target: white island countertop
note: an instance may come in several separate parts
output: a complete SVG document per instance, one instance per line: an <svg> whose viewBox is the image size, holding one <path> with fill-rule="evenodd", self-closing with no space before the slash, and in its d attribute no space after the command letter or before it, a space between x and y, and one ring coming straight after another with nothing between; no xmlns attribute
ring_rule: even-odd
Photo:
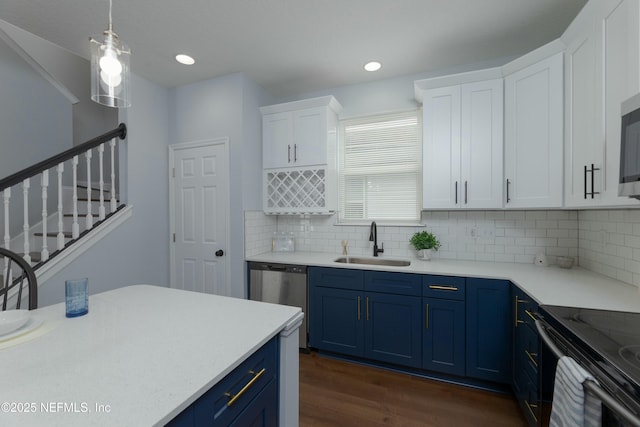
<svg viewBox="0 0 640 427"><path fill-rule="evenodd" d="M410 266L398 267L340 263L333 261L342 256L338 254L312 252L268 252L246 258L250 261L278 263L339 268L352 268L370 270L485 278L503 279L511 281L541 304L625 311L640 312L640 293L638 288L579 267L564 269L554 266L538 266L533 264L489 262L433 259L429 261L412 258L405 258L411 261ZM392 257L387 257L381 255L379 259L397 259Z"/></svg>
<svg viewBox="0 0 640 427"><path fill-rule="evenodd" d="M0 360L3 366L0 384L0 426L144 426L163 425L183 410L268 341L300 318L300 309L296 308L146 285L136 285L89 296L89 314L76 318L65 318L65 303L34 310L31 314L44 322L34 331L11 340L0 341Z"/></svg>

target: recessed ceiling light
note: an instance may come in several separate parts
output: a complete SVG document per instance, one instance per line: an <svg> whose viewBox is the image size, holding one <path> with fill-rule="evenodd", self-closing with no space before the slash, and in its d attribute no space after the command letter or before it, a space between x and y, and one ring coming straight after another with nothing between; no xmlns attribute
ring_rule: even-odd
<svg viewBox="0 0 640 427"><path fill-rule="evenodd" d="M195 62L194 58L188 55L184 54L179 54L175 56L176 61L177 61L182 64L187 65L193 65Z"/></svg>
<svg viewBox="0 0 640 427"><path fill-rule="evenodd" d="M374 71L378 71L381 67L382 66L380 62L376 61L370 61L364 65L364 69L367 71L373 72Z"/></svg>

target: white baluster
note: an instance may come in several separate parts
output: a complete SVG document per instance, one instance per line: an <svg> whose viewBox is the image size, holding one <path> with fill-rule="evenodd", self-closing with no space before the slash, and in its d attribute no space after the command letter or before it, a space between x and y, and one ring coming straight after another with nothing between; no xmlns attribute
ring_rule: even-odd
<svg viewBox="0 0 640 427"><path fill-rule="evenodd" d="M105 211L104 200L104 189L103 168L103 164L104 144L102 144L98 147L99 159L99 220L104 220L106 215Z"/></svg>
<svg viewBox="0 0 640 427"><path fill-rule="evenodd" d="M29 206L28 200L28 196L30 185L30 179L28 178L23 181L23 195L24 203L23 201L24 220L23 224L24 244L23 248L24 252L24 259L30 264L31 262L29 240L29 212L28 210Z"/></svg>
<svg viewBox="0 0 640 427"><path fill-rule="evenodd" d="M63 219L63 182L64 163L62 162L57 165L58 197L58 224L57 245L58 250L64 249L65 242L64 241L64 234L63 230L64 226Z"/></svg>
<svg viewBox="0 0 640 427"><path fill-rule="evenodd" d="M48 240L47 231L48 214L47 203L48 197L49 175L49 171L45 170L42 174L41 180L42 196L42 224L43 240L41 252L41 260L44 261L48 260L49 256L48 246L47 242Z"/></svg>
<svg viewBox="0 0 640 427"><path fill-rule="evenodd" d="M86 225L86 229L89 230L93 227L93 218L91 210L91 164L92 152L90 148L86 153L87 178L87 204Z"/></svg>
<svg viewBox="0 0 640 427"><path fill-rule="evenodd" d="M10 240L9 221L10 217L9 216L9 209L11 193L11 189L10 187L3 190L4 214L4 248L10 249Z"/></svg>
<svg viewBox="0 0 640 427"><path fill-rule="evenodd" d="M78 209L77 205L78 201L77 190L77 176L78 156L74 156L72 160L73 178L73 214L72 237L73 239L77 239L79 236L78 213Z"/></svg>
<svg viewBox="0 0 640 427"><path fill-rule="evenodd" d="M116 138L114 138L110 141L111 157L111 192L110 209L111 213L115 212L117 208L116 192L115 169L115 152Z"/></svg>

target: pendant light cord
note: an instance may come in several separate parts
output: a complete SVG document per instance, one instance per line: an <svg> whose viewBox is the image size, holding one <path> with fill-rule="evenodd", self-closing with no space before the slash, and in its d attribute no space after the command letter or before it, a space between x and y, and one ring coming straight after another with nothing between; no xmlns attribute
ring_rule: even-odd
<svg viewBox="0 0 640 427"><path fill-rule="evenodd" d="M108 25L109 31L113 31L112 20L112 0L109 0L109 23Z"/></svg>

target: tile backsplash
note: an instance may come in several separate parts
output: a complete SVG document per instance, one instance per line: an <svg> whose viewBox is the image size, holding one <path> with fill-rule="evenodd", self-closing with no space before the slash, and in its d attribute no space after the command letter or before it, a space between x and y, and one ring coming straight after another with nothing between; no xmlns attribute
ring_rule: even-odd
<svg viewBox="0 0 640 427"><path fill-rule="evenodd" d="M636 286L640 288L640 209L620 209L618 210L602 210L582 211L578 212L579 238L579 264L585 268Z"/></svg>
<svg viewBox="0 0 640 427"><path fill-rule="evenodd" d="M578 253L578 214L573 211L424 211L422 215L422 224L439 238L442 245L439 251L434 254L433 258L531 263L538 252L546 254L551 264L558 255L577 257ZM272 232L292 232L296 239L296 250L342 254L341 240L349 240L348 250L350 255L372 255L372 244L369 240L369 225L336 225L336 216L266 216L260 212L246 212L247 233L247 255L256 255L260 249L270 250ZM415 252L409 244L409 239L413 233L426 228L418 226L378 226L378 242L384 244L384 257L415 257Z"/></svg>
<svg viewBox="0 0 640 427"><path fill-rule="evenodd" d="M384 257L413 257L417 255L408 242L413 233L425 228L436 235L443 245L433 258L524 263L532 263L536 254L544 253L552 265L557 256L570 256L576 258L580 266L615 279L640 287L640 209L611 209L607 210L490 211L423 211L421 221L424 227L398 226L378 226L378 241L384 243ZM271 250L271 239L274 232L292 232L296 239L296 250L333 253L340 255L342 251L341 240L349 240L348 250L350 255L372 255L372 244L369 240L369 225L336 225L336 216L268 216L259 211L247 211L245 215L246 256L251 256Z"/></svg>

